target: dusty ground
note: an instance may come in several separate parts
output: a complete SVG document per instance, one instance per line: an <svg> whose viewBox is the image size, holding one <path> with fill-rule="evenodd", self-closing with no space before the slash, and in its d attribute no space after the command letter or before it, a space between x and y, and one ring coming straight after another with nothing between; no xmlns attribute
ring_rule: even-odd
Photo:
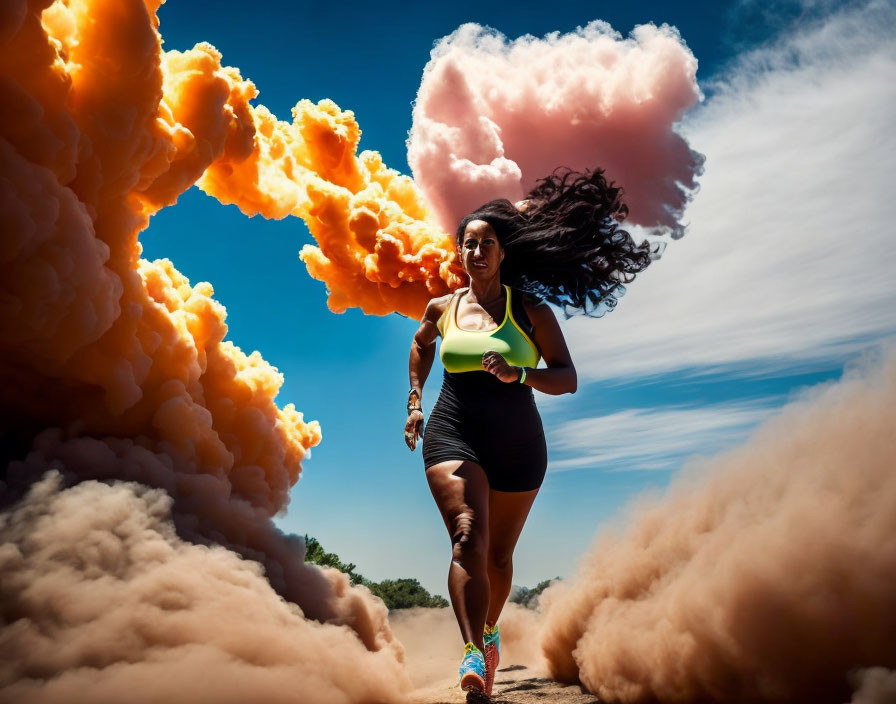
<svg viewBox="0 0 896 704"><path fill-rule="evenodd" d="M472 704L524 704L535 702L542 704L557 702L561 704L599 704L599 699L577 686L562 685L545 677L541 676L522 665L512 665L498 670L491 699L472 694L468 697L459 689L456 680L446 681L425 689L419 689L409 701L413 704L461 704L465 702Z"/></svg>
<svg viewBox="0 0 896 704"><path fill-rule="evenodd" d="M405 664L414 688L407 700L408 704L461 704L468 701L465 693L460 690L457 669L463 654L463 645L454 615L450 608L438 609L411 609L389 614L393 631L405 649ZM570 704L597 704L599 699L577 686L561 685L548 677L548 668L540 648L538 635L539 613L507 603L500 619L502 652L491 699L491 704L523 704L531 702ZM470 697L469 704L484 704L490 700L481 697Z"/></svg>

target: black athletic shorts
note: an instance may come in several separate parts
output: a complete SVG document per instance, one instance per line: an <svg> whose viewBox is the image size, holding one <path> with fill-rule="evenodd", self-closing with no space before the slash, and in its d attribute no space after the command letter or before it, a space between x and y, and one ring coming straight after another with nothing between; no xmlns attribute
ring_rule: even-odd
<svg viewBox="0 0 896 704"><path fill-rule="evenodd" d="M517 383L505 383L485 370L456 373L445 371L440 395L431 410L423 431L422 454L425 468L449 460L470 460L482 466L487 476L491 489L510 492L528 491L541 487L547 467L547 452L544 432L531 387Z"/></svg>

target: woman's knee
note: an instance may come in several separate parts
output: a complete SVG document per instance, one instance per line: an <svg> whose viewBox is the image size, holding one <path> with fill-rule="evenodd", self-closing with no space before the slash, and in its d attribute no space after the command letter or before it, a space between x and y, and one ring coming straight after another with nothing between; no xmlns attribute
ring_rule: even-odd
<svg viewBox="0 0 896 704"><path fill-rule="evenodd" d="M512 551L500 549L490 549L488 553L488 563L489 569L501 572L507 572L512 571Z"/></svg>
<svg viewBox="0 0 896 704"><path fill-rule="evenodd" d="M452 517L452 533L453 559L460 561L485 561L487 556L487 537L486 533L487 525L477 517L475 511L469 508L465 508Z"/></svg>

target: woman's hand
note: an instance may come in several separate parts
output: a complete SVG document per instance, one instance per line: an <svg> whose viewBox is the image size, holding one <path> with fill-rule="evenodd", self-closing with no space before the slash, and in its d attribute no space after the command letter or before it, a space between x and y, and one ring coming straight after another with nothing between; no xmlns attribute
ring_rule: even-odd
<svg viewBox="0 0 896 704"><path fill-rule="evenodd" d="M483 369L493 374L503 382L508 383L518 382L520 376L520 372L516 367L509 365L502 355L494 351L487 351L482 357Z"/></svg>
<svg viewBox="0 0 896 704"><path fill-rule="evenodd" d="M421 410L414 410L409 413L405 428L404 435L405 441L411 451L415 449L418 439L423 435L423 423L424 417Z"/></svg>

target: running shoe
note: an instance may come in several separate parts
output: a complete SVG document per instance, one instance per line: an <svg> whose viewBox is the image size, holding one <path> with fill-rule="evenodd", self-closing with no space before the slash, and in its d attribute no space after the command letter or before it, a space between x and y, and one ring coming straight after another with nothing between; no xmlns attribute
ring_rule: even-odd
<svg viewBox="0 0 896 704"><path fill-rule="evenodd" d="M497 623L493 626L485 626L483 637L484 637L485 680L485 693L491 696L495 675L500 658L500 638Z"/></svg>
<svg viewBox="0 0 896 704"><path fill-rule="evenodd" d="M460 688L465 691L476 690L483 691L485 686L485 662L483 654L471 641L465 644L465 655L459 670L460 678Z"/></svg>

